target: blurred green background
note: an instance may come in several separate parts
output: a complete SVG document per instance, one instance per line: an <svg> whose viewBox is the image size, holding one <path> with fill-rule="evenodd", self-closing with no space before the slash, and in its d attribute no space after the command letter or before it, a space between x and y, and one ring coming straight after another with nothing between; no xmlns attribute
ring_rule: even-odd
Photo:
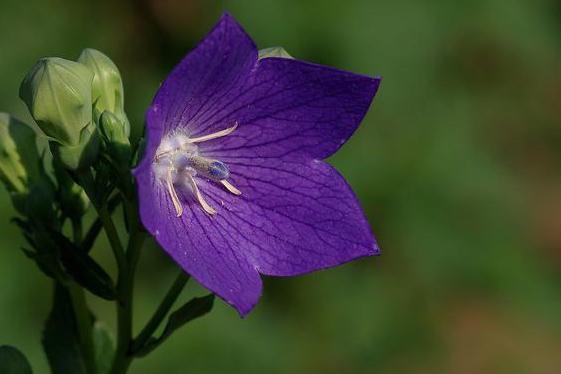
<svg viewBox="0 0 561 374"><path fill-rule="evenodd" d="M322 0L160 0L126 1L0 0L0 109L29 119L17 95L20 80L37 59L46 55L75 59L84 47L94 47L107 53L121 69L125 85L127 110L137 137L143 123L143 114L160 82L171 68L212 27L223 10L231 11L262 48L281 44L295 57L383 78L381 89L361 129L331 161L350 181L363 204L383 251L382 256L359 261L328 271L290 279L267 279L262 301L248 318L242 321L234 310L218 302L213 313L180 331L160 349L133 364L131 373L533 373L561 373L561 0L347 0L339 3ZM24 241L9 220L14 214L4 190L0 200L0 342L17 346L29 356L36 373L49 372L40 345L40 333L49 308L51 284L19 250ZM142 326L175 276L176 268L153 244L144 249L136 292L136 327ZM89 298L98 316L114 326L112 304ZM111 269L113 265L104 236L93 253ZM183 298L205 292L192 283Z"/></svg>

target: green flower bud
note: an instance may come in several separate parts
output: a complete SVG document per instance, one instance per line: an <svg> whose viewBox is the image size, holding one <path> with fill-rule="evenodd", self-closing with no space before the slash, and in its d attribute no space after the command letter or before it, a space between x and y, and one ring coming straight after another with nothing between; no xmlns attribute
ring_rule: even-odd
<svg viewBox="0 0 561 374"><path fill-rule="evenodd" d="M94 104L97 121L99 116L105 111L109 111L119 118L123 123L126 136L128 137L130 133L130 125L124 110L124 92L123 85L120 73L116 65L103 53L94 49L84 49L77 61L87 66L94 73L92 97Z"/></svg>
<svg viewBox="0 0 561 374"><path fill-rule="evenodd" d="M26 104L32 116L45 134L61 144L75 146L81 142L82 132L92 121L92 86L93 74L86 66L75 62L53 57L40 59L26 76L20 87L20 97Z"/></svg>
<svg viewBox="0 0 561 374"><path fill-rule="evenodd" d="M54 142L50 142L50 148L54 158L59 160L67 169L74 170L82 169L91 165L94 163L97 157L99 149L99 137L94 123L91 123L82 130L80 138L80 142L76 145L64 145Z"/></svg>
<svg viewBox="0 0 561 374"><path fill-rule="evenodd" d="M0 178L4 183L11 195L14 206L21 214L48 222L54 218L53 204L54 200L54 186L44 170L43 161L38 151L36 132L26 124L4 113L0 113Z"/></svg>
<svg viewBox="0 0 561 374"><path fill-rule="evenodd" d="M293 59L293 58L284 48L280 47L271 47L265 49L259 50L258 54L258 58L261 59L272 57L284 58Z"/></svg>
<svg viewBox="0 0 561 374"><path fill-rule="evenodd" d="M16 194L22 194L27 193L30 176L36 178L39 174L39 166L41 162L36 146L36 135L32 128L5 113L0 113L0 178L10 192Z"/></svg>
<svg viewBox="0 0 561 374"><path fill-rule="evenodd" d="M99 144L96 130L92 115L92 88L93 74L90 69L82 64L58 58L45 58L38 61L25 78L20 87L20 97L26 103L31 114L42 131L51 138L50 146L54 157L58 159L68 168L73 170L89 166L95 161Z"/></svg>
<svg viewBox="0 0 561 374"><path fill-rule="evenodd" d="M131 155L131 150L130 143L126 129L126 125L115 115L108 111L104 111L100 118L100 128L106 142L108 150L113 159L128 169Z"/></svg>

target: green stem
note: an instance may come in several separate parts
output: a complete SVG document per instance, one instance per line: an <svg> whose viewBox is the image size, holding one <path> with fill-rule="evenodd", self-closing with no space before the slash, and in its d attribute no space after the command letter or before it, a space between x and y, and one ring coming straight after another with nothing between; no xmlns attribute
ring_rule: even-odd
<svg viewBox="0 0 561 374"><path fill-rule="evenodd" d="M124 249L115 226L111 217L111 214L108 208L108 203L97 201L97 195L95 191L95 185L93 176L90 169L86 171L82 171L76 175L80 183L98 214L109 241L112 250L116 261L119 273L122 273L126 265L126 261Z"/></svg>
<svg viewBox="0 0 561 374"><path fill-rule="evenodd" d="M78 336L87 372L91 374L96 374L95 356L93 340L93 321L87 305L83 288L74 282L70 282L67 287L71 300L76 321L76 325L78 332Z"/></svg>
<svg viewBox="0 0 561 374"><path fill-rule="evenodd" d="M66 287L69 293L76 321L76 325L78 333L78 337L85 363L87 372L92 374L96 373L95 353L93 339L93 324L92 317L88 308L83 288L74 282L69 282ZM74 241L78 246L82 239L82 224L81 219L72 220L72 227Z"/></svg>
<svg viewBox="0 0 561 374"><path fill-rule="evenodd" d="M117 264L118 275L117 294L117 347L111 373L116 374L121 374L126 372L132 358L129 354L129 349L132 333L132 294L135 269L139 251L145 236L139 230L139 223L135 206L129 202L124 202L130 207L127 212L129 216L129 232L130 236L127 251L125 252L107 205L105 201L98 201L95 189L95 182L91 170L87 170L76 174L77 178L97 212L107 236Z"/></svg>
<svg viewBox="0 0 561 374"><path fill-rule="evenodd" d="M91 224L91 225L85 236L81 243L81 246L84 252L88 253L92 248L100 232L103 227L103 223L99 217ZM110 215L112 214L115 209L121 202L121 195L116 195L109 199L107 205L107 209Z"/></svg>
<svg viewBox="0 0 561 374"><path fill-rule="evenodd" d="M189 280L190 276L180 269L179 273L174 282L155 312L133 343L133 352L143 347L144 345L160 325L168 313Z"/></svg>
<svg viewBox="0 0 561 374"><path fill-rule="evenodd" d="M140 257L140 250L146 237L146 233L140 230L140 224L136 209L136 205L129 201L126 201L127 216L130 227L129 231L130 237L126 255L126 264L125 271L119 273L118 289L117 318L117 348L111 372L113 374L121 374L126 372L133 358L131 351L132 339L133 307L133 298L135 271Z"/></svg>
<svg viewBox="0 0 561 374"><path fill-rule="evenodd" d="M74 243L78 246L80 246L82 239L83 234L82 229L82 220L80 219L72 219L72 225L73 237Z"/></svg>
<svg viewBox="0 0 561 374"><path fill-rule="evenodd" d="M118 270L120 274L124 272L127 265L127 261L124 250L122 245L116 228L109 212L106 205L103 205L97 208L96 208L100 219L102 223L108 239L116 261Z"/></svg>

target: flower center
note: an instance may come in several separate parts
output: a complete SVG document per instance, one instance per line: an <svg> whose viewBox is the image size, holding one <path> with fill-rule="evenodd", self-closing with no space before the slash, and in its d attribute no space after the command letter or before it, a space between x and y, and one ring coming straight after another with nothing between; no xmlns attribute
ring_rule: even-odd
<svg viewBox="0 0 561 374"><path fill-rule="evenodd" d="M178 218L183 214L183 207L177 193L176 188L181 190L190 192L198 202L203 210L210 215L216 214L216 210L207 203L197 185L196 178L204 178L219 183L231 193L235 195L242 194L239 190L226 180L230 177L229 169L223 162L205 157L199 154L197 143L227 136L237 128L237 124L231 127L208 135L192 138L180 133L172 133L163 138L156 152L153 162L154 171L157 177L165 186L174 206Z"/></svg>

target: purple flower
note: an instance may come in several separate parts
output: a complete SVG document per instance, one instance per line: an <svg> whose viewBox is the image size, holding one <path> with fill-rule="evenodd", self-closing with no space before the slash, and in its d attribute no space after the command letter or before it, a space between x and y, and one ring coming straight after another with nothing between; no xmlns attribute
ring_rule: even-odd
<svg viewBox="0 0 561 374"><path fill-rule="evenodd" d="M175 68L159 89L147 114L147 146L143 160L134 172L138 183L141 219L147 229L174 260L198 281L245 315L254 307L262 291L261 275L292 276L338 265L360 257L378 254L379 250L366 219L353 192L341 175L323 160L338 150L354 132L365 115L379 86L380 80L292 59L274 57L259 59L255 44L231 16L226 13L207 37Z"/></svg>

